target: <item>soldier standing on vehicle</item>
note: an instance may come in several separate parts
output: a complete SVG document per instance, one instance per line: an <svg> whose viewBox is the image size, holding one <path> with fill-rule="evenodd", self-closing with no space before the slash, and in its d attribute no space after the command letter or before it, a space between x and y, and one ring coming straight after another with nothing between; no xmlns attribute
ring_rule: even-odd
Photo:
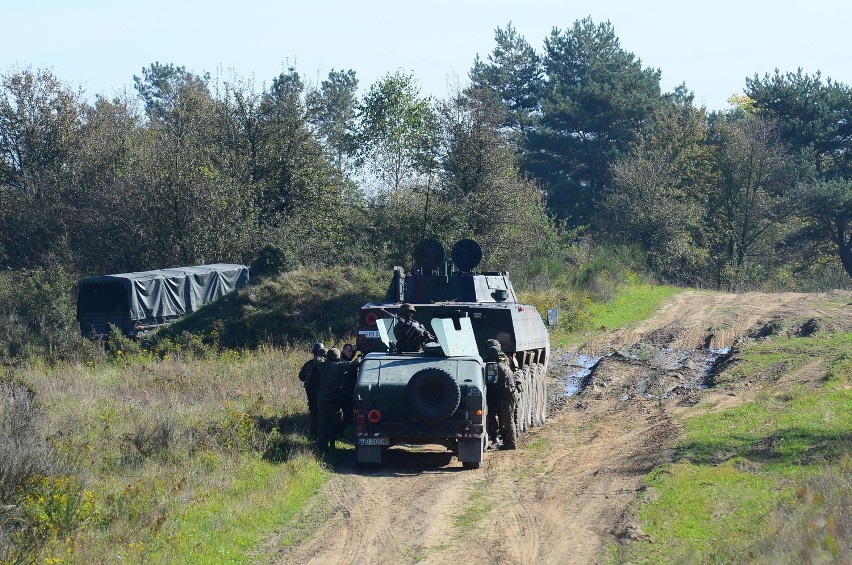
<svg viewBox="0 0 852 565"><path fill-rule="evenodd" d="M318 417L317 394L319 383L319 364L325 361L326 351L323 344L318 342L313 344L311 351L313 358L304 363L298 374L299 379L303 384L306 394L310 418L310 436L316 439L318 431Z"/></svg>
<svg viewBox="0 0 852 565"><path fill-rule="evenodd" d="M404 303L400 306L398 318L393 328L394 336L396 340L396 350L401 353L410 352L417 352L421 351L424 343L431 338L431 334L427 331L423 325L413 319L413 314L416 312L415 307L408 303Z"/></svg>
<svg viewBox="0 0 852 565"><path fill-rule="evenodd" d="M508 359L499 346L489 345L486 351L486 362L497 362L497 373L493 382L487 383L487 403L488 407L487 424L489 434L495 434L493 438L496 442L496 433L502 440L501 449L516 449L517 430L514 417L520 385L515 379L509 365Z"/></svg>

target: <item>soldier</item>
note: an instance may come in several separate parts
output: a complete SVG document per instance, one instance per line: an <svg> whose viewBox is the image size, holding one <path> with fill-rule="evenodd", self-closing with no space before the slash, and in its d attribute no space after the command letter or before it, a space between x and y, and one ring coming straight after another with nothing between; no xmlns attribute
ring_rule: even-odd
<svg viewBox="0 0 852 565"><path fill-rule="evenodd" d="M313 344L311 351L313 358L305 362L299 372L298 376L305 389L310 417L310 433L313 438L317 438L318 426L318 418L317 395L319 383L319 364L325 361L326 351L323 344L318 342Z"/></svg>
<svg viewBox="0 0 852 565"><path fill-rule="evenodd" d="M401 353L421 351L424 343L432 337L423 325L412 319L413 315L416 311L414 307L408 303L403 303L399 310L399 315L393 328L394 335L396 340L396 351Z"/></svg>
<svg viewBox="0 0 852 565"><path fill-rule="evenodd" d="M334 448L336 439L341 429L341 384L346 371L359 363L359 359L355 358L351 361L340 361L340 349L332 348L327 353L325 362L320 367L320 376L317 396L318 414L318 423L317 448L323 451Z"/></svg>
<svg viewBox="0 0 852 565"><path fill-rule="evenodd" d="M318 421L317 448L322 451L326 451L329 447L334 448L336 437L339 427L340 414L339 397L340 380L341 372L338 367L340 352L337 348L330 348L326 355L326 361L321 366L317 396L318 414Z"/></svg>
<svg viewBox="0 0 852 565"><path fill-rule="evenodd" d="M341 432L344 427L353 423L354 414L353 411L355 389L358 369L357 364L351 364L344 370L341 381L341 399L342 421ZM351 362L356 359L357 352L354 346L350 343L345 343L341 350L341 361Z"/></svg>
<svg viewBox="0 0 852 565"><path fill-rule="evenodd" d="M341 361L350 361L354 359L356 352L355 346L350 343L345 343L341 349Z"/></svg>
<svg viewBox="0 0 852 565"><path fill-rule="evenodd" d="M508 359L499 346L489 345L486 351L486 362L497 362L497 374L495 380L487 384L488 421L487 425L489 433L495 441L498 433L502 440L501 449L515 450L517 435L514 415L517 402L517 396L520 391L520 383L516 381L510 368Z"/></svg>

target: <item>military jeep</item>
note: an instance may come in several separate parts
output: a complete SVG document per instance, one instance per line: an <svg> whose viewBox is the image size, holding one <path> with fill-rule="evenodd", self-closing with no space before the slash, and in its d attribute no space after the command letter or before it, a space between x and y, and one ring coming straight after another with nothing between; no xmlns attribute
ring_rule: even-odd
<svg viewBox="0 0 852 565"><path fill-rule="evenodd" d="M438 342L427 345L420 353L393 353L392 320L383 320L379 325L382 340L388 343L389 353L368 353L360 364L355 394L354 413L356 444L356 462L358 466L381 465L383 452L394 445L415 444L441 444L455 453L464 468L475 469L481 465L487 441L485 426L487 409L485 397L486 365L478 354L469 318L445 319L434 318L431 323Z"/></svg>

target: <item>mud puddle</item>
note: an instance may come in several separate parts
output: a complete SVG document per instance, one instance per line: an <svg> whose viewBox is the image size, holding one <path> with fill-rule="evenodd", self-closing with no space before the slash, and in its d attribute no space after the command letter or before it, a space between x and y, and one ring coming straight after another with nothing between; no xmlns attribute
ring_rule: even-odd
<svg viewBox="0 0 852 565"><path fill-rule="evenodd" d="M638 342L601 355L590 355L578 352L564 352L554 359L551 366L552 383L550 397L552 412L579 401L577 397L614 398L624 402L633 398L666 399L712 387L714 376L720 365L731 356L732 348L676 348L645 342Z"/></svg>

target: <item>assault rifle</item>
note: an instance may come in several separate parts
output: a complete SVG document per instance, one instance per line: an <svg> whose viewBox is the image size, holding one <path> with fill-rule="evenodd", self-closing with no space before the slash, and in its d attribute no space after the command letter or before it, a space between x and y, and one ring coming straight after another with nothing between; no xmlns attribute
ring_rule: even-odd
<svg viewBox="0 0 852 565"><path fill-rule="evenodd" d="M395 323L398 323L400 319L399 315L393 312L387 310L379 306L379 310L391 316L395 321ZM430 332L421 324L420 324L423 328L424 336L428 339L432 341L437 341L437 338Z"/></svg>

